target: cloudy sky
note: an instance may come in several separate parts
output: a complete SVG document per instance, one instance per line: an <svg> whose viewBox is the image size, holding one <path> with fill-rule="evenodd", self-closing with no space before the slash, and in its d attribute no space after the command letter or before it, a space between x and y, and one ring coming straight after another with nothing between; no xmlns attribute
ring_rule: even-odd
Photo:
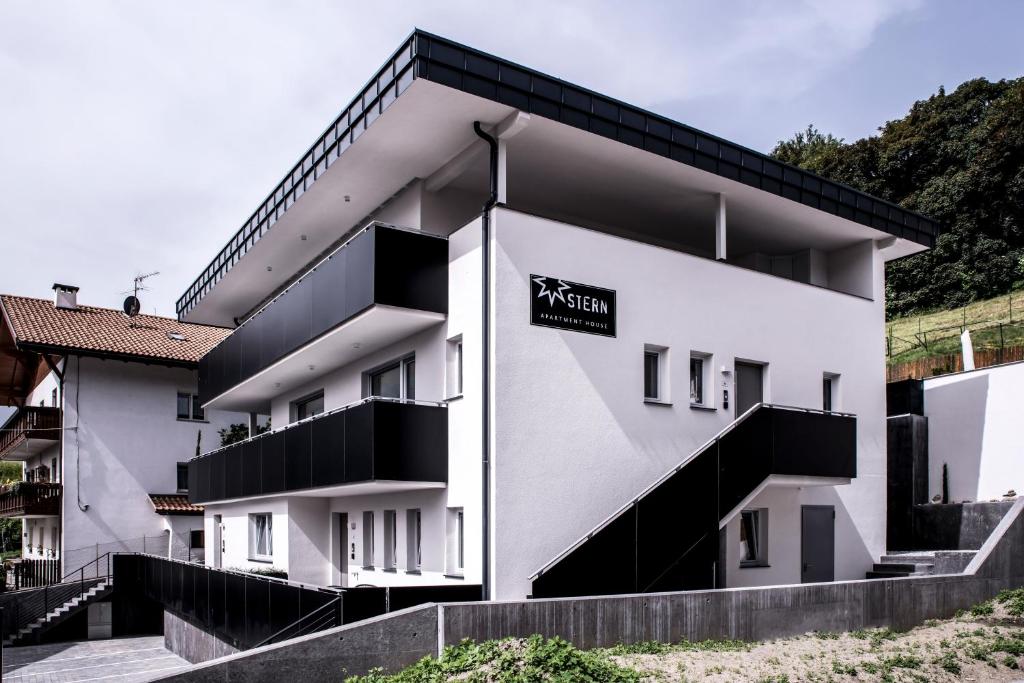
<svg viewBox="0 0 1024 683"><path fill-rule="evenodd" d="M325 126L415 26L612 95L763 151L810 123L849 140L870 134L882 121L902 115L912 101L972 77L1007 78L1023 74L1024 2L926 0L633 2L527 0L498 4L475 2L194 1L0 0L0 237L0 292L48 297L53 281L80 285L82 302L117 307L136 273L160 271L143 297L144 312L174 315L174 301Z"/></svg>

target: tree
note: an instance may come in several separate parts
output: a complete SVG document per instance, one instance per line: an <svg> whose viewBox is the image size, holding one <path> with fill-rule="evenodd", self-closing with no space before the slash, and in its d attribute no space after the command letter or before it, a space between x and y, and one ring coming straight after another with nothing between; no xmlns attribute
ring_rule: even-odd
<svg viewBox="0 0 1024 683"><path fill-rule="evenodd" d="M1024 78L994 82L983 79L968 80L948 95L943 88L927 99L915 102L905 117L883 124L878 134L848 144L811 126L775 146L773 156L937 219L943 227L934 249L887 265L887 314L892 315L956 306L1009 291L1024 275Z"/></svg>
<svg viewBox="0 0 1024 683"><path fill-rule="evenodd" d="M20 555L22 536L22 523L20 518L1 518L0 523L0 553L12 553L16 551ZM22 480L22 466L21 462L0 461L0 485L9 486Z"/></svg>

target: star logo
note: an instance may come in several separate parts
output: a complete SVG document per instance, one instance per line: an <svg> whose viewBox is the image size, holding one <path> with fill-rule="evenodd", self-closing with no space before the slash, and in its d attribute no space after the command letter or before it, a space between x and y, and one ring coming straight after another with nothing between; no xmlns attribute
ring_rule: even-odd
<svg viewBox="0 0 1024 683"><path fill-rule="evenodd" d="M549 300L549 305L553 307L556 298L565 303L564 292L572 287L560 280L556 280L557 286L553 288L548 288L547 280L551 278L541 277L536 277L532 280L542 288L537 297L538 299L547 296Z"/></svg>

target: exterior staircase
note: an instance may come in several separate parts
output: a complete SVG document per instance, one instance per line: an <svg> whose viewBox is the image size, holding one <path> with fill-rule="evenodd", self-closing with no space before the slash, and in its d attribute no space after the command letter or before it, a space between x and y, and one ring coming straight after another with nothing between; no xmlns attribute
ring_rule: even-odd
<svg viewBox="0 0 1024 683"><path fill-rule="evenodd" d="M880 559L866 575L867 579L882 578L896 578L936 574L961 573L975 556L977 550L940 550L938 551L916 551L894 552L883 555Z"/></svg>
<svg viewBox="0 0 1024 683"><path fill-rule="evenodd" d="M76 591L74 595L65 601L11 634L5 634L3 641L3 647L32 643L44 631L64 621L71 616L84 609L90 604L106 598L113 590L113 578L106 578L96 583L83 592ZM60 584L49 587L53 589L59 588Z"/></svg>

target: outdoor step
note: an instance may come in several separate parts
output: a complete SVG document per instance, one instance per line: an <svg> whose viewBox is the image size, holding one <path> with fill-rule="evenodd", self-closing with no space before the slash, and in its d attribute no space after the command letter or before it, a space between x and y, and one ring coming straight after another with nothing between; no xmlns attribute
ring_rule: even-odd
<svg viewBox="0 0 1024 683"><path fill-rule="evenodd" d="M916 551L914 552L908 552L890 553L883 555L880 559L880 563L934 563L935 551Z"/></svg>
<svg viewBox="0 0 1024 683"><path fill-rule="evenodd" d="M918 572L921 565L910 563L894 563L887 562L883 563L876 563L872 566L874 571L881 571L912 573Z"/></svg>
<svg viewBox="0 0 1024 683"><path fill-rule="evenodd" d="M866 573L866 578L870 579L885 578L902 578L910 576L911 574L907 572L893 571L870 571Z"/></svg>

